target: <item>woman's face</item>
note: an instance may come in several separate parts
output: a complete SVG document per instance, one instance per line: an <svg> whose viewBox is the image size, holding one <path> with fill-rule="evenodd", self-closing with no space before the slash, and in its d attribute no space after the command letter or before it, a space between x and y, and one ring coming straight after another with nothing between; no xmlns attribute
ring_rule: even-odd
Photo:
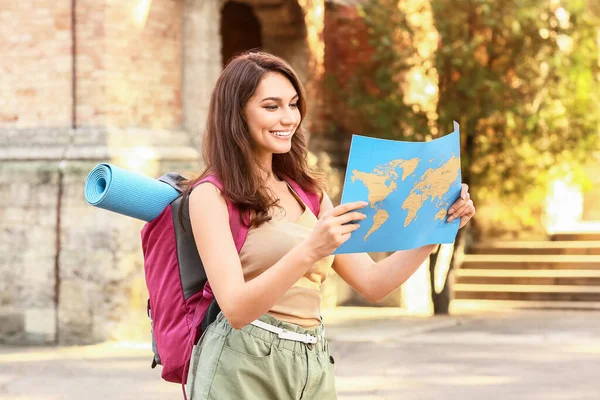
<svg viewBox="0 0 600 400"><path fill-rule="evenodd" d="M298 105L298 94L290 81L282 73L268 72L263 78L252 97L248 102L244 110L247 124L256 147L257 155L266 162L270 162L273 154L287 153L291 148L292 137L301 121L301 117Z"/></svg>

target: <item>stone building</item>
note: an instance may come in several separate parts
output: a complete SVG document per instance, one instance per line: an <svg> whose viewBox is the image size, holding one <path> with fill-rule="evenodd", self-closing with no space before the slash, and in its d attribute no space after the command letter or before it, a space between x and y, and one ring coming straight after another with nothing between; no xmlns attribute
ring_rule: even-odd
<svg viewBox="0 0 600 400"><path fill-rule="evenodd" d="M54 0L23 0L4 3L0 9L0 247L0 343L85 343L111 339L148 340L149 327L145 311L147 299L139 232L144 223L86 205L82 189L87 174L98 162L108 162L155 177L172 170L191 176L200 171L200 139L211 90L223 66L232 55L257 46L287 59L300 75L308 90L310 147L322 166L331 165L339 177L343 172L351 132L335 130L328 122L340 115L340 106L331 102L323 83L325 70L343 80L352 74L353 66L369 55L366 31L354 7L361 0ZM334 278L329 281L329 304L341 303L354 295ZM585 219L600 219L597 206L584 209ZM383 303L398 305L402 300L397 292ZM339 179L331 182L334 197L339 188Z"/></svg>
<svg viewBox="0 0 600 400"><path fill-rule="evenodd" d="M143 222L87 206L83 196L83 186L87 173L99 162L108 162L155 177L172 170L191 176L200 170L199 141L211 90L225 62L239 51L258 47L286 58L298 72L312 101L309 129L316 136L323 131L318 114L324 64L324 0L125 0L26 0L5 3L0 11L0 137L0 325L0 341L12 343L83 343L111 339L148 339L148 325L145 313L146 292L139 233Z"/></svg>

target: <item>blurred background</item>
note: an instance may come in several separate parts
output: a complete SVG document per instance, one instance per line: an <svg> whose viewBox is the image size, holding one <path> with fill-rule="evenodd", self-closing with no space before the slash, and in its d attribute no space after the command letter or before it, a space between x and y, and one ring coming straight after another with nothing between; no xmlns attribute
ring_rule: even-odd
<svg viewBox="0 0 600 400"><path fill-rule="evenodd" d="M553 318L570 310L600 310L600 3L596 0L437 0L54 0L0 0L0 343L11 345L82 345L109 342L147 343L150 338L140 238L142 222L87 205L82 192L87 173L101 161L155 177L174 170L190 178L202 171L201 140L211 90L224 65L234 54L259 48L285 58L296 69L307 89L309 103L310 163L328 174L330 195L339 202L351 134L401 140L430 140L451 132L453 119L461 124L462 175L477 206L477 217L460 233L454 246L442 246L405 285L377 304L370 304L332 274L323 287L325 313L334 321L370 315L419 317L403 321L438 321L435 316L492 315L501 310L537 310Z"/></svg>

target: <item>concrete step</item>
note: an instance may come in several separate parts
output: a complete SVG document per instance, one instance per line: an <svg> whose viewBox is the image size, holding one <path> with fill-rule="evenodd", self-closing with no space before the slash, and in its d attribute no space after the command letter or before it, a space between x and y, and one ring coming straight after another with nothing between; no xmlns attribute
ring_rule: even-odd
<svg viewBox="0 0 600 400"><path fill-rule="evenodd" d="M557 285L514 285L492 284L459 284L453 285L454 295L455 299L499 300L538 301L583 301L600 302L600 286Z"/></svg>
<svg viewBox="0 0 600 400"><path fill-rule="evenodd" d="M567 226L563 226L559 231L552 232L551 239L553 241L589 241L591 240L596 241L600 240L600 221L581 221L579 222L575 222Z"/></svg>
<svg viewBox="0 0 600 400"><path fill-rule="evenodd" d="M450 304L450 314L486 313L497 312L505 310L518 309L564 310L600 310L600 302L574 301L532 301L502 300L453 299Z"/></svg>
<svg viewBox="0 0 600 400"><path fill-rule="evenodd" d="M579 270L588 269L600 269L600 255L497 255L475 254L469 254L464 256L463 262L460 267L464 269L517 269L521 270L526 269L575 269Z"/></svg>
<svg viewBox="0 0 600 400"><path fill-rule="evenodd" d="M596 241L600 240L600 232L592 232L594 231L586 232L576 231L574 232L564 232L556 233L551 236L551 241Z"/></svg>
<svg viewBox="0 0 600 400"><path fill-rule="evenodd" d="M456 272L456 284L480 284L484 285L488 284L501 285L555 285L588 286L598 285L600 288L600 269L594 270L562 270L558 269L546 270L511 270L489 269L461 269Z"/></svg>
<svg viewBox="0 0 600 400"><path fill-rule="evenodd" d="M504 241L483 243L478 245L471 249L472 254L507 255L600 255L600 240L598 241L527 241L523 242L517 241Z"/></svg>

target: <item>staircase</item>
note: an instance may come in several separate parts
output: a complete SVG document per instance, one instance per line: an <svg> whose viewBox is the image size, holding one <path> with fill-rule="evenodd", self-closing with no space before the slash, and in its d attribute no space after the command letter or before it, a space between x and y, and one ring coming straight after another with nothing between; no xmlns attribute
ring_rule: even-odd
<svg viewBox="0 0 600 400"><path fill-rule="evenodd" d="M451 307L451 312L503 308L539 308L576 309L600 309L600 232L566 232L553 235L549 241L529 242L497 242L480 245L474 248L472 254L465 255L463 264L455 273L456 280L453 286L454 295Z"/></svg>

